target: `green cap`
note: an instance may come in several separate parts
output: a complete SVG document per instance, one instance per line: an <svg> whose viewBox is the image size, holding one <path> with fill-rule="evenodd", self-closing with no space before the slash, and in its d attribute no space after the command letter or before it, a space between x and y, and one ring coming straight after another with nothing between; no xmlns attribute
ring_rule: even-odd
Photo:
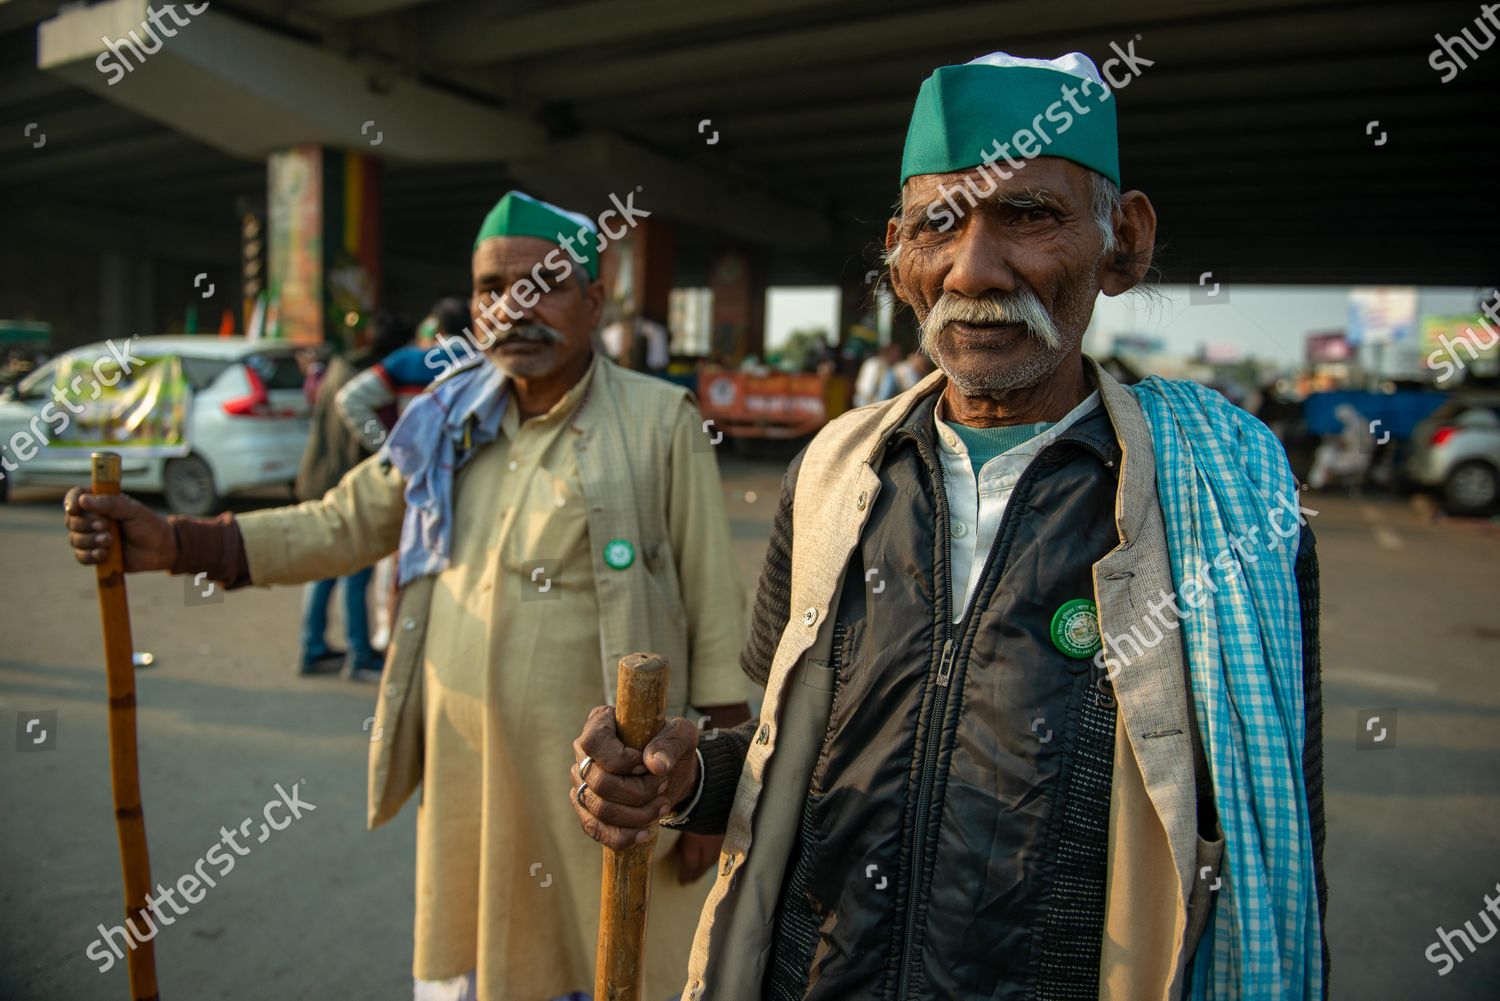
<svg viewBox="0 0 1500 1001"><path fill-rule="evenodd" d="M1016 160L1043 155L1071 160L1120 183L1115 101L1088 57L1073 52L1056 60L1019 59L1000 52L960 65L940 67L922 83L909 124L901 170L902 185L910 176L968 170L985 162L984 154L1003 167L1005 154Z"/></svg>
<svg viewBox="0 0 1500 1001"><path fill-rule="evenodd" d="M568 259L575 264L583 257L582 265L592 279L597 279L599 270L598 236L593 223L587 217L544 202L518 191L512 190L499 200L486 216L475 240L474 248L487 239L506 236L531 236L554 242L571 254ZM566 248L565 239L571 243L571 252Z"/></svg>

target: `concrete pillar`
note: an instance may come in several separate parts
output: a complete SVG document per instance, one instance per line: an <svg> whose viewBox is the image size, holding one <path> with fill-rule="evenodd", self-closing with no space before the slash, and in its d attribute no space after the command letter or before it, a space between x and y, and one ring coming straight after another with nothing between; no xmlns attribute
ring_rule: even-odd
<svg viewBox="0 0 1500 1001"><path fill-rule="evenodd" d="M157 271L155 258L149 255L142 255L134 258L130 274L131 287L129 293L132 303L132 322L127 335L154 335L164 333L166 328L159 325L161 321L157 313Z"/></svg>
<svg viewBox="0 0 1500 1001"><path fill-rule="evenodd" d="M764 327L768 269L762 256L742 249L727 249L716 254L710 266L710 287L713 293L713 333L711 352L737 362L748 355L764 356Z"/></svg>
<svg viewBox="0 0 1500 1001"><path fill-rule="evenodd" d="M130 259L125 253L117 251L106 251L99 257L99 295L100 313L97 331L99 339L122 339L128 336L134 316L130 293L131 272Z"/></svg>
<svg viewBox="0 0 1500 1001"><path fill-rule="evenodd" d="M378 218L379 200L378 162L365 155L315 146L304 146L272 154L268 166L267 217L267 335L300 343L351 342L379 303L380 265Z"/></svg>
<svg viewBox="0 0 1500 1001"><path fill-rule="evenodd" d="M665 324L668 318L668 304L675 277L676 241L675 225L665 219L649 218L639 222L632 233L633 285L630 312Z"/></svg>

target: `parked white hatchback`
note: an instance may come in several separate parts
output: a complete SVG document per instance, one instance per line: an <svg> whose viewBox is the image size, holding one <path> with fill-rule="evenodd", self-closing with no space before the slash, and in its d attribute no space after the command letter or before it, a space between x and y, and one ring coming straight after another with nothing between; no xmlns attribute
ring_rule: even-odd
<svg viewBox="0 0 1500 1001"><path fill-rule="evenodd" d="M310 430L309 409L302 391L303 379L293 346L279 341L250 341L242 337L165 336L136 338L128 341L128 353L141 359L176 358L192 395L186 418L186 454L173 457L140 457L123 450L122 487L130 492L161 492L173 512L200 516L218 512L229 495L254 487L291 483L296 475ZM38 484L61 485L87 484L89 477L89 456L76 448L48 450L46 436L35 433L66 414L54 391L58 372L119 357L119 345L102 342L71 350L47 361L19 383L0 394L0 500L11 485Z"/></svg>

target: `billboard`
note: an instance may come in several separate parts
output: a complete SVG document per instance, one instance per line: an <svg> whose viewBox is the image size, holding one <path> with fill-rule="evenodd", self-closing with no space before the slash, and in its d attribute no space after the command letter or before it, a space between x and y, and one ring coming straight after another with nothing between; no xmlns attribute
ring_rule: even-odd
<svg viewBox="0 0 1500 1001"><path fill-rule="evenodd" d="M1417 289L1413 287L1381 287L1351 287L1348 300L1347 340L1352 345L1370 344L1375 345L1411 340L1415 337L1417 322Z"/></svg>
<svg viewBox="0 0 1500 1001"><path fill-rule="evenodd" d="M1425 367L1440 372L1439 381L1445 381L1471 363L1478 363L1475 368L1481 375L1494 373L1500 358L1500 333L1485 317L1478 315L1425 317L1422 322L1421 351Z"/></svg>
<svg viewBox="0 0 1500 1001"><path fill-rule="evenodd" d="M1309 334L1305 337L1305 358L1309 364L1332 363L1341 363L1353 360L1354 352L1343 330Z"/></svg>

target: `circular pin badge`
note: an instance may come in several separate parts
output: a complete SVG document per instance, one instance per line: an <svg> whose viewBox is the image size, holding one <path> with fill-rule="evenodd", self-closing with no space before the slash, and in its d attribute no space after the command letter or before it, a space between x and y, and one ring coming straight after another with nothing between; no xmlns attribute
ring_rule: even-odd
<svg viewBox="0 0 1500 1001"><path fill-rule="evenodd" d="M1050 630L1053 643L1062 653L1071 658L1080 659L1093 657L1101 648L1096 602L1090 599L1079 598L1068 601L1058 608L1051 621Z"/></svg>
<svg viewBox="0 0 1500 1001"><path fill-rule="evenodd" d="M634 563L635 551L632 543L624 539L614 539L605 544L603 551L603 557L606 564L611 568L617 571L625 570Z"/></svg>

